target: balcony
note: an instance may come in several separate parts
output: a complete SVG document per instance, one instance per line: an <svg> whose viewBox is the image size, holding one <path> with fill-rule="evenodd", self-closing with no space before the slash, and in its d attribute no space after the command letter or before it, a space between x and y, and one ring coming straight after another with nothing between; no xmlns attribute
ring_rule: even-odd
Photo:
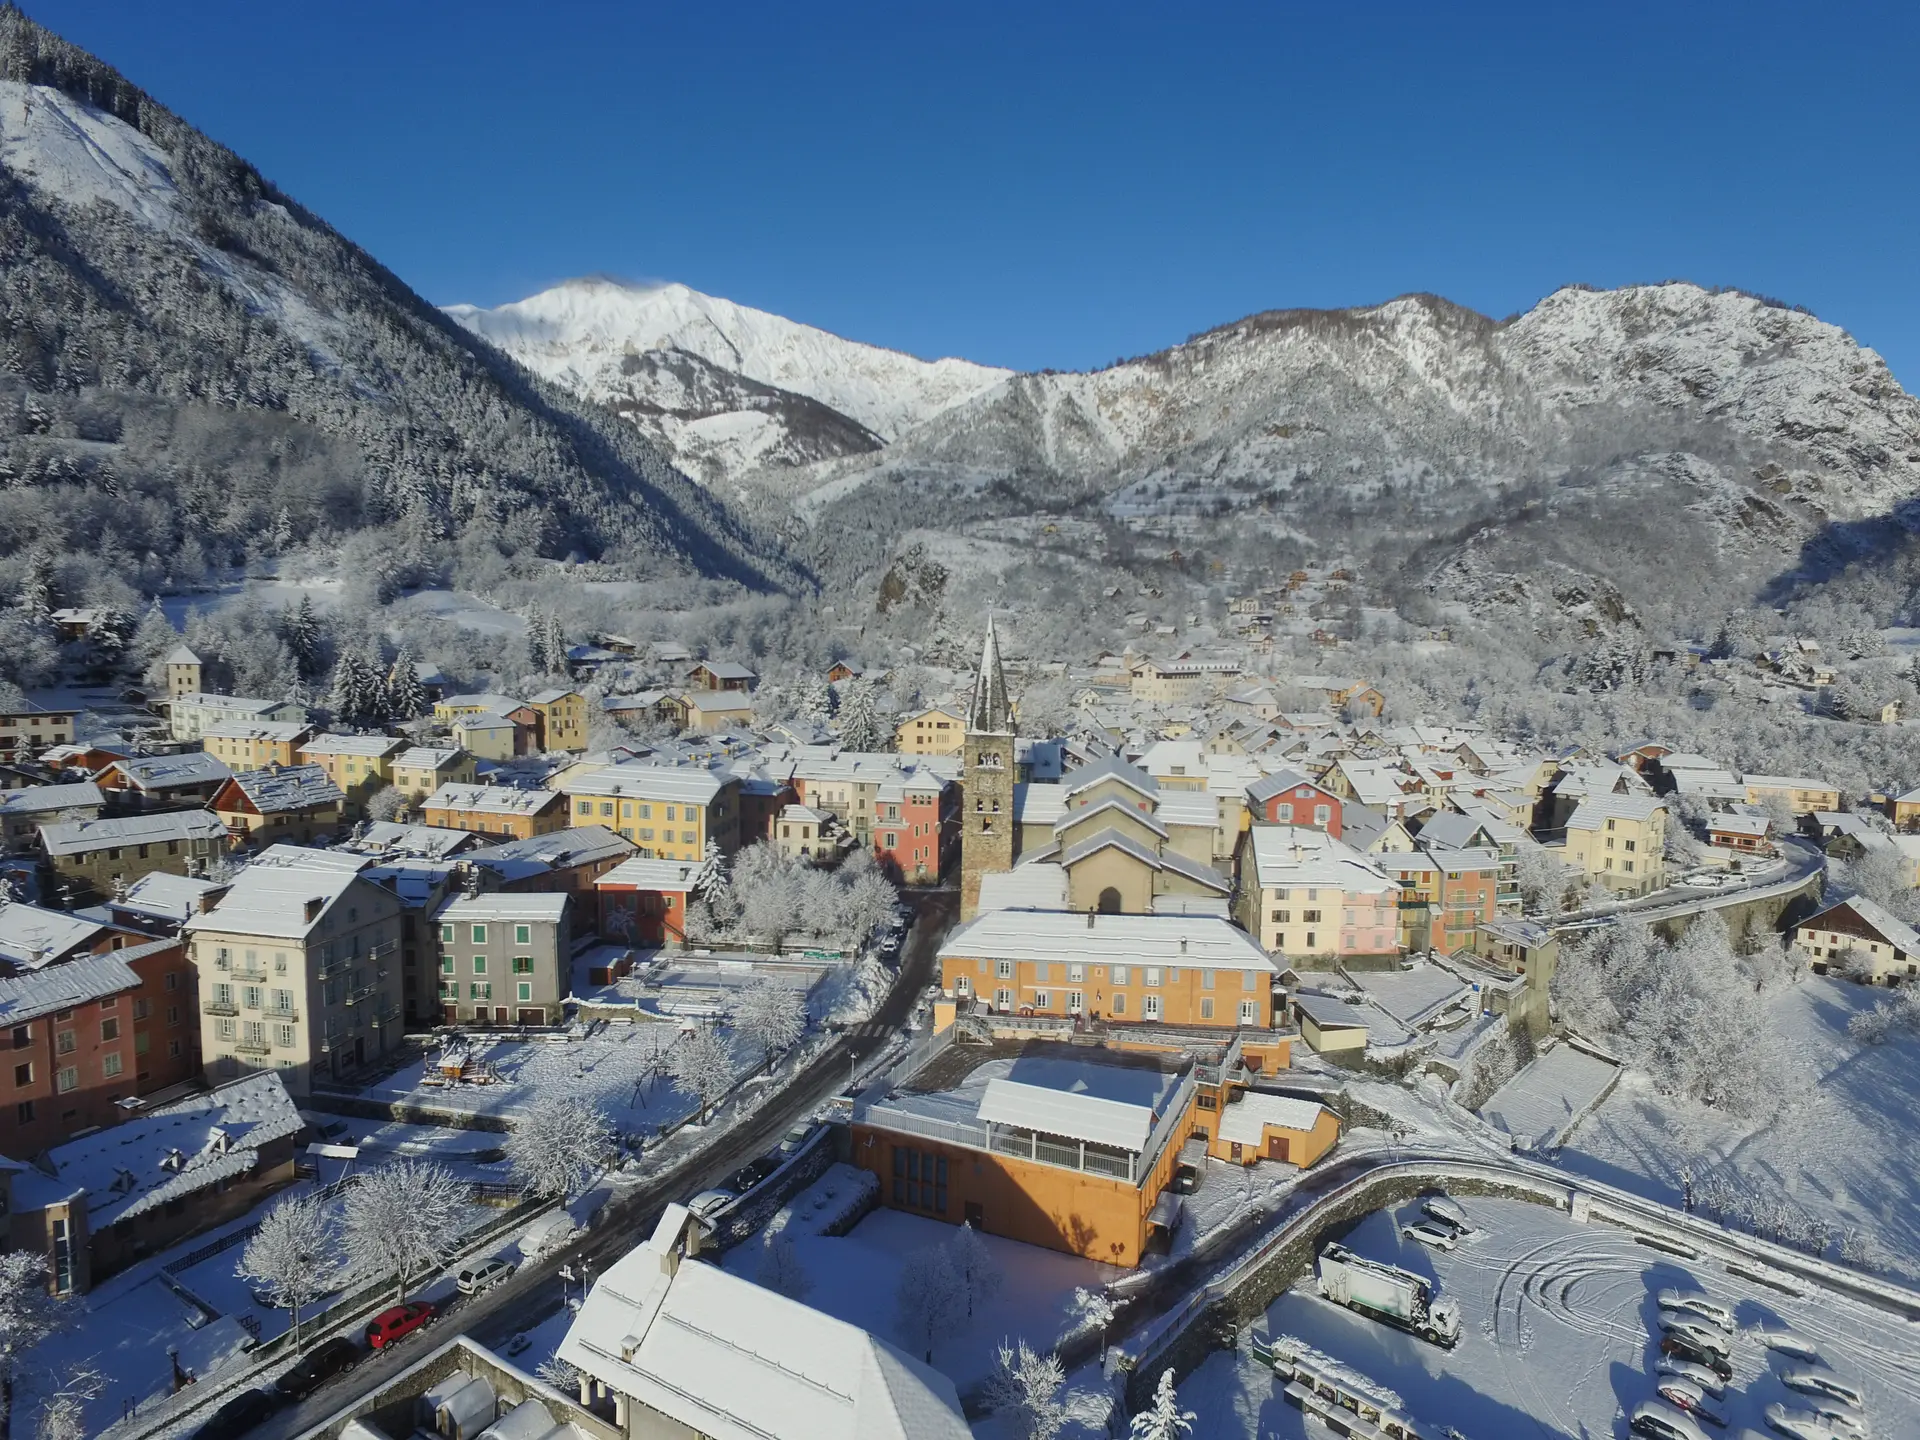
<svg viewBox="0 0 1920 1440"><path fill-rule="evenodd" d="M299 1021L300 1013L297 1008L271 1007L262 1012L265 1019L272 1022L293 1023Z"/></svg>
<svg viewBox="0 0 1920 1440"><path fill-rule="evenodd" d="M376 985L363 985L348 992L343 999L343 1003L349 1007L366 1004L369 1000L374 1000L379 993Z"/></svg>
<svg viewBox="0 0 1920 1440"><path fill-rule="evenodd" d="M243 1039L235 1042L234 1047L234 1053L264 1056L270 1054L271 1048L264 1039Z"/></svg>
<svg viewBox="0 0 1920 1440"><path fill-rule="evenodd" d="M268 978L268 974L264 967L257 963L245 964L234 967L229 974L231 979L237 982L265 984Z"/></svg>
<svg viewBox="0 0 1920 1440"><path fill-rule="evenodd" d="M237 1004L229 1001L214 1001L210 1000L202 1003L203 1013L212 1016L235 1017L239 1012Z"/></svg>

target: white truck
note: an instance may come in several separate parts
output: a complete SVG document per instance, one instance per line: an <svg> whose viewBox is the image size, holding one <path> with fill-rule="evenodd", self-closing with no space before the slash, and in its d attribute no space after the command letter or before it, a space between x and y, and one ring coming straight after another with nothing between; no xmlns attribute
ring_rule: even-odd
<svg viewBox="0 0 1920 1440"><path fill-rule="evenodd" d="M1409 1332L1431 1343L1450 1349L1458 1342L1461 1322L1457 1304L1449 1299L1435 1299L1432 1285L1425 1278L1407 1270L1363 1257L1336 1243L1322 1248L1317 1263L1318 1288L1324 1297L1374 1319Z"/></svg>

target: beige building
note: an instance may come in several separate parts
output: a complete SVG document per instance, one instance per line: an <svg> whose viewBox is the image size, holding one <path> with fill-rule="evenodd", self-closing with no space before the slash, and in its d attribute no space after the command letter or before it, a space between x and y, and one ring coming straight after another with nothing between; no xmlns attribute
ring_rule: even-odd
<svg viewBox="0 0 1920 1440"><path fill-rule="evenodd" d="M1803 777L1758 775L1749 774L1744 777L1747 804L1762 805L1773 799L1781 800L1796 816L1824 812L1831 812L1840 810L1841 794L1839 788L1821 780Z"/></svg>
<svg viewBox="0 0 1920 1440"><path fill-rule="evenodd" d="M480 759L503 761L513 759L520 749L520 726L508 716L492 711L474 711L463 714L453 721L450 728L454 738L461 747Z"/></svg>
<svg viewBox="0 0 1920 1440"><path fill-rule="evenodd" d="M902 755L960 755L963 749L966 724L965 719L954 710L937 707L903 718L895 729L895 750Z"/></svg>
<svg viewBox="0 0 1920 1440"><path fill-rule="evenodd" d="M1606 793L1592 794L1581 800L1567 821L1565 862L1612 891L1627 894L1643 894L1665 887L1664 840L1669 817L1665 801L1649 795Z"/></svg>
<svg viewBox="0 0 1920 1440"><path fill-rule="evenodd" d="M191 692L170 697L168 709L170 736L176 740L200 740L209 730L220 727L268 722L307 723L308 716L304 706L291 702L278 702L266 699Z"/></svg>
<svg viewBox="0 0 1920 1440"><path fill-rule="evenodd" d="M271 1068L297 1097L309 1094L313 1076L338 1077L397 1048L402 1040L401 969L398 956L403 906L399 896L361 876L368 857L276 845L242 869L225 896L210 911L189 917L184 929L197 979L204 1067L216 1080Z"/></svg>
<svg viewBox="0 0 1920 1440"><path fill-rule="evenodd" d="M542 751L585 751L587 744L587 703L584 697L572 690L550 689L534 695L526 703L538 716L536 741Z"/></svg>
<svg viewBox="0 0 1920 1440"><path fill-rule="evenodd" d="M373 793L391 783L393 757L408 747L405 741L384 735L354 735L326 733L302 747L300 754L305 762L319 765L345 796L344 811L350 819L364 814L366 802Z"/></svg>
<svg viewBox="0 0 1920 1440"><path fill-rule="evenodd" d="M314 737L310 725L288 721L223 722L210 728L201 735L203 750L221 761L233 772L297 764L301 747Z"/></svg>
<svg viewBox="0 0 1920 1440"><path fill-rule="evenodd" d="M0 713L0 760L9 761L33 757L52 747L72 743L76 712L44 710L38 707L30 707L21 711Z"/></svg>
<svg viewBox="0 0 1920 1440"><path fill-rule="evenodd" d="M183 643L174 647L163 660L169 700L177 700L188 695L200 693L204 685L204 666L199 656Z"/></svg>
<svg viewBox="0 0 1920 1440"><path fill-rule="evenodd" d="M777 847L790 856L805 859L824 859L836 849L829 840L830 815L794 802L783 807L774 823L773 838Z"/></svg>
<svg viewBox="0 0 1920 1440"><path fill-rule="evenodd" d="M560 893L497 892L447 899L434 916L438 939L438 1004L446 1023L546 1025L560 1022L562 1002L570 992L570 896Z"/></svg>
<svg viewBox="0 0 1920 1440"><path fill-rule="evenodd" d="M40 831L42 845L63 898L81 902L114 896L117 889L158 870L181 876L199 875L227 851L228 833L220 817L206 810L183 810L43 825Z"/></svg>
<svg viewBox="0 0 1920 1440"><path fill-rule="evenodd" d="M423 801L447 785L473 785L477 779L476 759L464 749L452 746L410 746L395 754L391 761L391 783L413 804Z"/></svg>

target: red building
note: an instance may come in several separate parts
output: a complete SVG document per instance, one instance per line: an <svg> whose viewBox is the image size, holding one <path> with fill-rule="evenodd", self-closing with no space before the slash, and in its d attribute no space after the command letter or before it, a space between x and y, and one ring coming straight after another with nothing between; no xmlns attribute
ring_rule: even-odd
<svg viewBox="0 0 1920 1440"><path fill-rule="evenodd" d="M151 1095L196 1077L200 1072L199 1028L195 1011L195 969L179 939L162 939L121 948L113 954L131 968L142 983L131 1001L136 1089L141 1096Z"/></svg>
<svg viewBox="0 0 1920 1440"><path fill-rule="evenodd" d="M685 926L691 891L703 866L686 861L633 857L599 877L595 884L598 902L599 932L604 939L636 946L682 946L686 943Z"/></svg>
<svg viewBox="0 0 1920 1440"><path fill-rule="evenodd" d="M0 1154L24 1160L85 1130L114 1125L129 1113L120 1103L137 1094L137 1062L133 1000L142 979L119 954L81 957L0 978L0 1024L6 1027L5 1075L0 1080Z"/></svg>
<svg viewBox="0 0 1920 1440"><path fill-rule="evenodd" d="M1343 836L1343 802L1340 797L1298 772L1282 771L1249 785L1247 792L1249 808L1256 823L1286 825L1321 830L1337 840Z"/></svg>
<svg viewBox="0 0 1920 1440"><path fill-rule="evenodd" d="M886 869L909 884L936 884L950 871L956 856L959 834L958 785L917 769L881 786L877 792L872 830L873 853Z"/></svg>

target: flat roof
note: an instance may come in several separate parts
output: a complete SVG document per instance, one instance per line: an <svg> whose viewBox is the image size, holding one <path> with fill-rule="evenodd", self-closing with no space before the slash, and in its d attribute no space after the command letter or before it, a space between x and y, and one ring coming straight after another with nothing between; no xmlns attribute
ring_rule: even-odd
<svg viewBox="0 0 1920 1440"><path fill-rule="evenodd" d="M1220 1138L1231 1143L1258 1146L1264 1142L1264 1130L1269 1126L1310 1133L1316 1126L1325 1107L1310 1100L1255 1091L1245 1091L1220 1110L1218 1127Z"/></svg>
<svg viewBox="0 0 1920 1440"><path fill-rule="evenodd" d="M1108 915L1004 909L982 915L951 933L938 952L940 958L984 958L1041 961L1080 961L1274 972L1277 966L1252 937L1227 921L1203 916Z"/></svg>

